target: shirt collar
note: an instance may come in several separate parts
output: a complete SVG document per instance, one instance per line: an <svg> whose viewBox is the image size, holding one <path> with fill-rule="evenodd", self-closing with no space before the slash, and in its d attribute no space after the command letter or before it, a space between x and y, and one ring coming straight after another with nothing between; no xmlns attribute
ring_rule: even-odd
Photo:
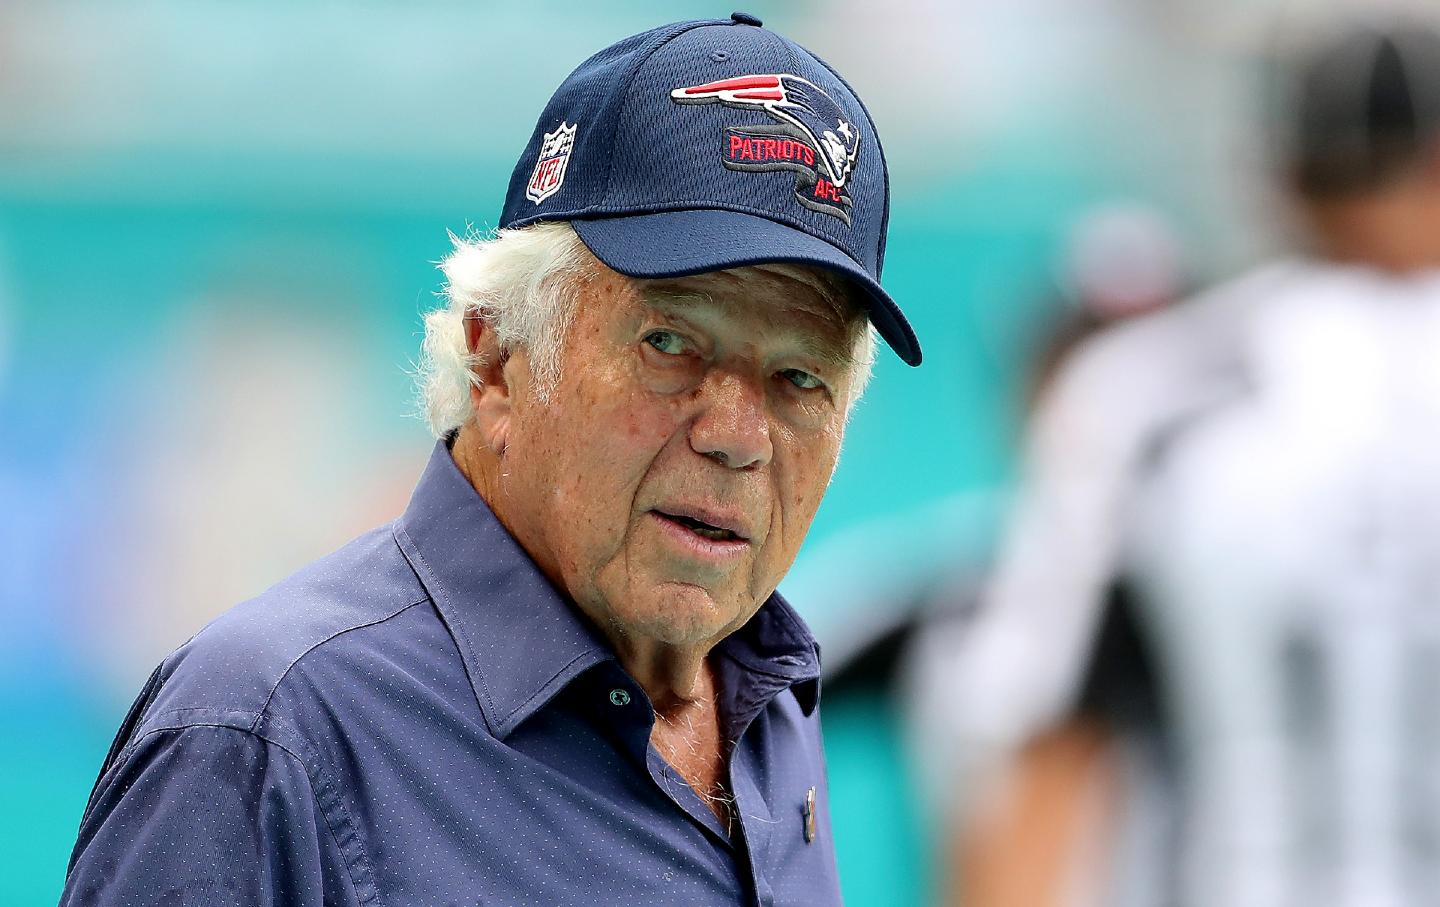
<svg viewBox="0 0 1440 907"><path fill-rule="evenodd" d="M817 705L820 673L819 647L805 623L778 591L769 597L747 623L716 646L717 651L730 657L749 673L765 675L791 687L805 715L810 715Z"/></svg>
<svg viewBox="0 0 1440 907"><path fill-rule="evenodd" d="M444 441L438 442L403 516L395 524L396 540L455 638L482 713L492 733L502 739L588 668L615 656L609 646L547 578L458 469ZM818 697L819 658L817 645L801 619L778 593L772 594L747 624L716 647L747 670L787 681L807 715L813 711Z"/></svg>

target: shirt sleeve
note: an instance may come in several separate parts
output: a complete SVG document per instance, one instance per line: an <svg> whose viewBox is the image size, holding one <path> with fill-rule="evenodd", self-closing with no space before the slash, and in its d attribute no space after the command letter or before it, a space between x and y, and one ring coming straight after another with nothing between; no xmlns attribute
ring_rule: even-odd
<svg viewBox="0 0 1440 907"><path fill-rule="evenodd" d="M235 728L204 725L154 731L141 738L98 786L84 817L60 905L66 907L114 904L225 907L327 907L357 903L336 842L320 811L305 767L292 753L256 735Z"/></svg>

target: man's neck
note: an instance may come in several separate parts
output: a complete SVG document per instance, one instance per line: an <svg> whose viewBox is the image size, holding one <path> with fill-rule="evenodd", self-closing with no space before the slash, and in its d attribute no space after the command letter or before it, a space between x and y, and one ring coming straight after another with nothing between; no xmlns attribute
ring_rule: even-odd
<svg viewBox="0 0 1440 907"><path fill-rule="evenodd" d="M650 734L652 746L673 769L680 774L729 832L733 833L733 796L727 781L729 743L723 735L716 675L707 661L703 661L687 698L673 696L665 703L655 702L656 719Z"/></svg>
<svg viewBox="0 0 1440 907"><path fill-rule="evenodd" d="M1393 190L1379 191L1334 201L1309 203L1307 211L1319 252L1329 260L1364 266L1399 275L1403 275L1440 267L1440 187L1419 183L1405 183Z"/></svg>
<svg viewBox="0 0 1440 907"><path fill-rule="evenodd" d="M498 479L501 471L499 455L485 444L474 424L467 422L459 431L450 446L451 456L460 472L487 503L493 513L505 523L495 503L498 492Z"/></svg>
<svg viewBox="0 0 1440 907"><path fill-rule="evenodd" d="M652 640L638 640L612 632L610 641L622 666L643 687L658 714L682 712L690 706L712 699L715 686L714 675L707 658L711 646L668 646Z"/></svg>

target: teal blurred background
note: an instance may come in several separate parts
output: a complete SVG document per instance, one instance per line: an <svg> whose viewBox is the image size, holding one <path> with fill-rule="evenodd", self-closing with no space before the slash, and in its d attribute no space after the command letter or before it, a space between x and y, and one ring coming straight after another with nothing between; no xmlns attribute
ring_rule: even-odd
<svg viewBox="0 0 1440 907"><path fill-rule="evenodd" d="M116 725L152 666L217 613L402 508L431 443L414 410L409 372L451 232L492 226L510 169L548 95L575 64L602 45L667 20L728 15L732 7L698 3L274 2L11 0L0 6L0 656L0 904L54 904L81 812ZM827 642L904 601L904 587L984 551L1008 477L1020 397L1035 339L1055 313L1054 270L1075 219L1118 200L1161 211L1183 239L1192 275L1226 273L1267 247L1253 63L1269 20L1265 2L875 2L751 2L749 10L835 64L866 99L889 152L894 198L885 283L909 314L926 348L926 366L911 371L887 353L851 427L839 472L786 590ZM882 689L826 698L826 731L842 882L851 904L920 905L932 885L931 819L910 778L894 704Z"/></svg>

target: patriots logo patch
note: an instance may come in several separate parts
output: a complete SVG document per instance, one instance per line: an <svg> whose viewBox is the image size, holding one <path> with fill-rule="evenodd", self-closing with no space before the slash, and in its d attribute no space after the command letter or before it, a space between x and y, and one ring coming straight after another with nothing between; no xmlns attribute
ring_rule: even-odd
<svg viewBox="0 0 1440 907"><path fill-rule="evenodd" d="M761 109L777 123L728 128L721 161L727 168L739 171L764 171L787 170L797 173L796 198L804 207L836 216L849 225L852 199L845 189L853 175L859 151L859 131L840 105L813 83L789 73L745 76L674 89L670 98L680 104L719 104L742 109Z"/></svg>

